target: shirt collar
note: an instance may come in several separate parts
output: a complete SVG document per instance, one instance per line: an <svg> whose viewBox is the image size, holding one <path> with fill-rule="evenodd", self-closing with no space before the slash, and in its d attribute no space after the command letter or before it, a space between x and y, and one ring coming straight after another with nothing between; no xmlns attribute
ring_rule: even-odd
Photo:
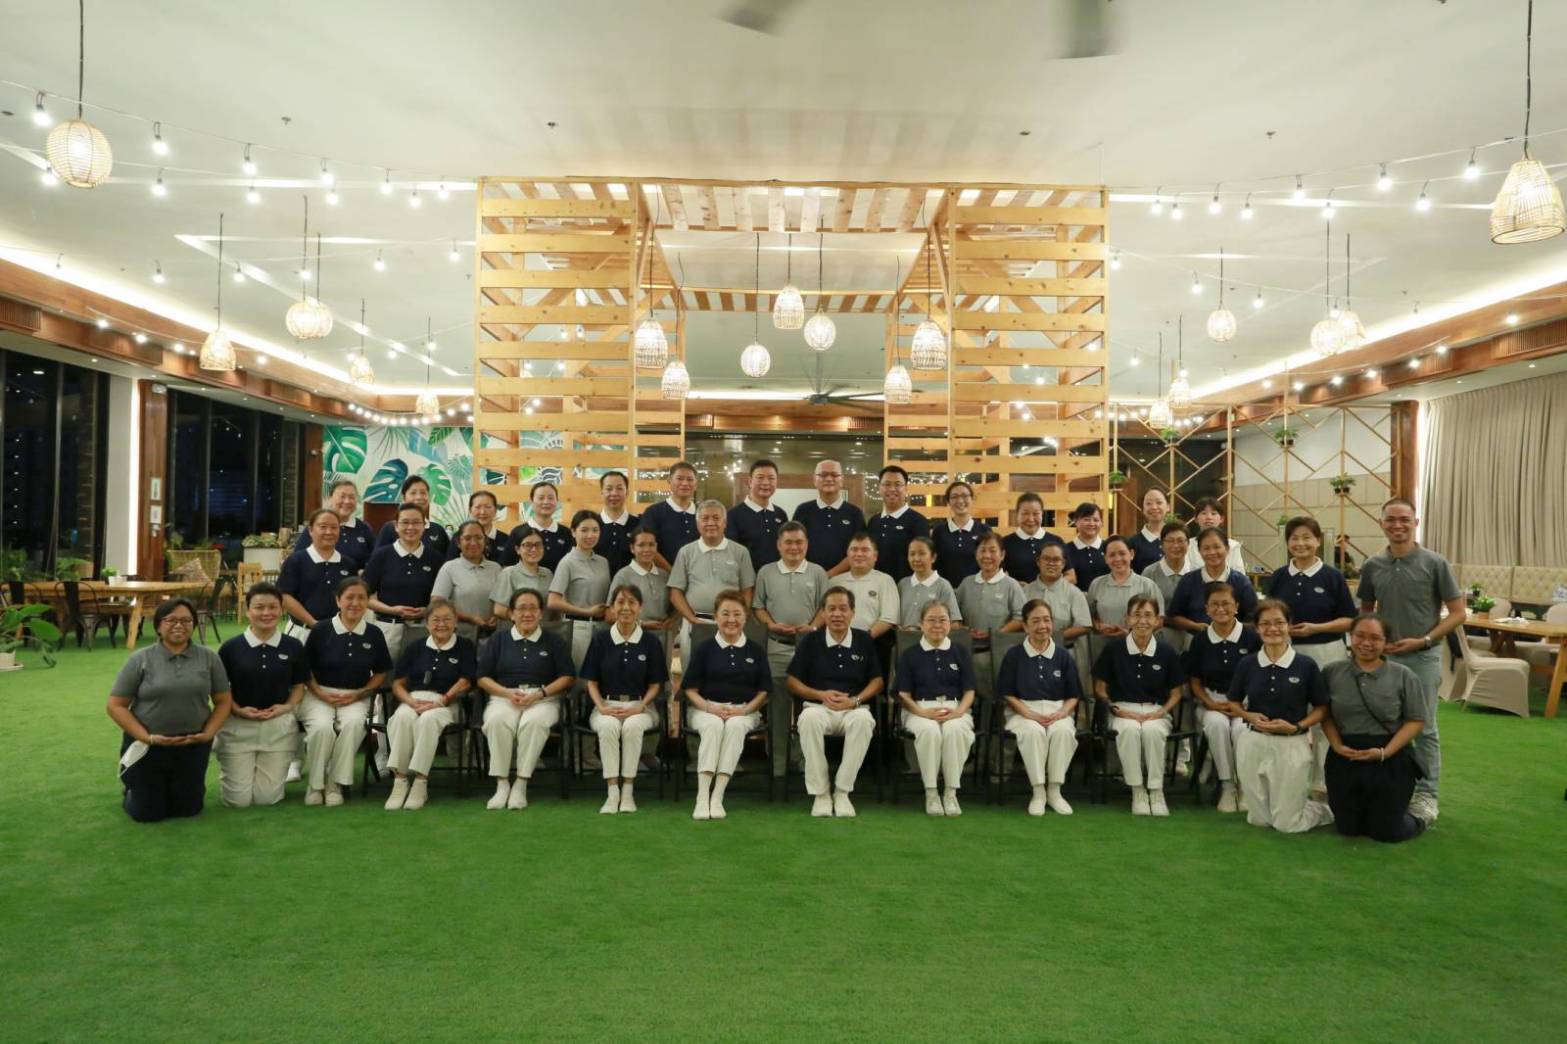
<svg viewBox="0 0 1567 1044"><path fill-rule="evenodd" d="M824 502L819 495L815 498L816 505L823 510L842 508L847 502L846 494L841 491L835 501L831 503Z"/></svg>
<svg viewBox="0 0 1567 1044"><path fill-rule="evenodd" d="M802 559L798 566L792 569L788 567L781 559L776 564L780 573L787 575L794 574L802 574L806 572L809 564L808 559Z"/></svg>
<svg viewBox="0 0 1567 1044"><path fill-rule="evenodd" d="M767 512L771 510L770 506L766 507L748 497L743 500L744 506L759 514Z"/></svg>
<svg viewBox="0 0 1567 1044"><path fill-rule="evenodd" d="M946 651L950 649L952 644L950 637L943 638L942 642L938 645L931 645L926 638L922 635L919 642L921 648L927 652L940 650L941 651Z"/></svg>
<svg viewBox="0 0 1567 1044"><path fill-rule="evenodd" d="M722 537L717 545L709 545L704 541L699 538L695 543L701 553L724 551L728 548L729 544L727 537Z"/></svg>
<svg viewBox="0 0 1567 1044"><path fill-rule="evenodd" d="M530 633L526 635L522 634L515 625L511 629L511 636L514 641L519 641L538 642L542 635L542 629L538 626Z"/></svg>
<svg viewBox="0 0 1567 1044"><path fill-rule="evenodd" d="M634 644L640 643L643 636L643 629L638 625L629 637L622 636L618 625L612 625L609 629L611 643L615 645Z"/></svg>
<svg viewBox="0 0 1567 1044"><path fill-rule="evenodd" d="M445 644L438 644L433 637L426 637L425 644L431 649L440 652L444 652L450 650L455 646L457 640L457 636L454 632L447 640Z"/></svg>
<svg viewBox="0 0 1567 1044"><path fill-rule="evenodd" d="M964 525L960 526L954 524L950 518L946 522L949 532L971 532L975 523L975 519L971 516Z"/></svg>
<svg viewBox="0 0 1567 1044"><path fill-rule="evenodd" d="M853 641L853 629L851 628L846 631L842 641L836 640L831 636L830 630L824 628L823 633L827 647L835 647L848 648L852 647Z"/></svg>
<svg viewBox="0 0 1567 1044"><path fill-rule="evenodd" d="M1259 649L1257 653L1259 665L1266 667L1271 667L1289 668L1297 657L1293 646L1289 646L1283 655L1276 660L1271 660L1263 649Z"/></svg>
<svg viewBox="0 0 1567 1044"><path fill-rule="evenodd" d="M1084 543L1081 538L1075 537L1072 542L1073 546L1081 550L1092 548L1097 550L1103 546L1104 539L1102 536L1097 538L1091 543Z"/></svg>
<svg viewBox="0 0 1567 1044"><path fill-rule="evenodd" d="M1179 571L1172 569L1169 565L1167 560L1161 557L1158 563L1160 569L1163 574L1168 577L1184 575L1184 571Z"/></svg>
<svg viewBox="0 0 1567 1044"><path fill-rule="evenodd" d="M1026 657L1033 658L1043 656L1048 658L1054 656L1056 647L1053 637L1048 639L1044 648L1036 650L1031 639L1026 636L1022 644Z"/></svg>
<svg viewBox="0 0 1567 1044"><path fill-rule="evenodd" d="M391 546L395 549L395 553L400 557L413 557L421 555L425 548L421 542L414 550L409 550L404 547L400 539L393 542Z"/></svg>
<svg viewBox="0 0 1567 1044"><path fill-rule="evenodd" d="M596 551L592 552L586 552L577 547L573 547L570 553L580 559L590 561L597 556Z"/></svg>
<svg viewBox="0 0 1567 1044"><path fill-rule="evenodd" d="M251 629L247 628L243 633L244 639L249 647L256 648L263 645L275 648L279 647L281 643L282 631L278 629L274 631L270 637L264 641L258 638Z"/></svg>
<svg viewBox="0 0 1567 1044"><path fill-rule="evenodd" d="M1224 641L1238 645L1245 627L1236 624L1229 637L1222 637L1218 634L1210 623L1206 630L1207 636L1210 643L1216 645Z"/></svg>
<svg viewBox="0 0 1567 1044"><path fill-rule="evenodd" d="M922 580L911 573L909 578L912 584L927 587L934 587L941 578L936 572L932 571L928 577Z"/></svg>
<svg viewBox="0 0 1567 1044"><path fill-rule="evenodd" d="M1151 636L1146 651L1140 651L1137 647L1133 634L1128 634L1125 639L1125 645L1129 655L1138 656L1153 657L1157 648L1157 636Z"/></svg>
<svg viewBox="0 0 1567 1044"><path fill-rule="evenodd" d="M1066 581L1064 575L1055 581L1047 581L1041 575L1036 581L1044 591L1052 593L1064 587L1069 588L1073 586Z"/></svg>
<svg viewBox="0 0 1567 1044"><path fill-rule="evenodd" d="M599 514L600 519L603 524L608 524L623 525L629 520L630 516L629 510L623 508L621 515L617 517L612 517L606 512L601 511Z"/></svg>
<svg viewBox="0 0 1567 1044"><path fill-rule="evenodd" d="M642 576L657 575L659 571L656 565L650 568L644 568L634 560L627 564L631 570L637 575Z"/></svg>
<svg viewBox="0 0 1567 1044"><path fill-rule="evenodd" d="M1319 557L1307 569L1303 570L1296 568L1292 560L1288 566L1288 575L1293 576L1300 575L1304 575L1309 578L1313 577L1322 569L1324 564Z"/></svg>
<svg viewBox="0 0 1567 1044"><path fill-rule="evenodd" d="M672 497L667 497L664 503L673 511L677 513L689 514L695 516L697 513L697 506L694 497L688 508L683 509L676 505Z"/></svg>
<svg viewBox="0 0 1567 1044"><path fill-rule="evenodd" d="M1032 541L1038 539L1044 535L1043 527L1037 528L1031 531L1027 531L1019 527L1015 531L1015 535L1023 539Z"/></svg>
<svg viewBox="0 0 1567 1044"><path fill-rule="evenodd" d="M1160 543L1162 539L1160 531L1151 529L1145 526L1139 532L1148 540L1156 544Z"/></svg>
<svg viewBox="0 0 1567 1044"><path fill-rule="evenodd" d="M340 615L334 615L332 619L332 626L335 633L341 635L352 633L357 636L365 635L368 624L367 619L362 616L357 626L352 629L345 627Z"/></svg>
<svg viewBox="0 0 1567 1044"><path fill-rule="evenodd" d="M1221 572L1218 577L1214 577L1208 573L1206 562L1200 567L1200 571L1204 580L1208 582L1228 582L1231 570L1227 562L1221 566Z"/></svg>
<svg viewBox="0 0 1567 1044"><path fill-rule="evenodd" d="M558 521L553 520L549 526L541 526L534 522L529 523L532 528L542 533L546 532L553 534L560 531L561 527Z"/></svg>
<svg viewBox="0 0 1567 1044"><path fill-rule="evenodd" d="M716 642L721 648L732 649L742 648L746 643L746 639L743 631L738 637L736 641L732 643L728 642L721 632L715 635Z"/></svg>
<svg viewBox="0 0 1567 1044"><path fill-rule="evenodd" d="M313 544L307 546L306 551L312 562L318 565L325 563L339 563L342 559L341 554L335 548L330 558L324 558L319 555Z"/></svg>
<svg viewBox="0 0 1567 1044"><path fill-rule="evenodd" d="M1002 582L1006 578L1006 574L1004 570L998 570L994 576L989 580L985 579L981 573L972 574L974 579L977 584L986 585L997 584Z"/></svg>
<svg viewBox="0 0 1567 1044"><path fill-rule="evenodd" d="M905 513L910 510L910 506L906 503L896 511L882 511L882 517L886 517L896 519L901 519Z"/></svg>

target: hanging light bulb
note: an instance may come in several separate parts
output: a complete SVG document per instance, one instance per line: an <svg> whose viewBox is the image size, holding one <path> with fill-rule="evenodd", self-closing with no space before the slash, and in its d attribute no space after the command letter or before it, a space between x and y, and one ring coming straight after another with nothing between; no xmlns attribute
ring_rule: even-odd
<svg viewBox="0 0 1567 1044"><path fill-rule="evenodd" d="M670 400L684 400L690 391L690 377L684 362L675 357L667 363L662 374L660 384L663 397Z"/></svg>
<svg viewBox="0 0 1567 1044"><path fill-rule="evenodd" d="M348 373L351 381L363 387L374 383L374 375L372 367L365 350L364 340L366 328L365 319L365 301L361 299L361 316L358 330L359 336L358 352L351 355Z"/></svg>
<svg viewBox="0 0 1567 1044"><path fill-rule="evenodd" d="M112 151L104 135L93 125L85 120L83 107L85 64L84 44L85 30L83 8L79 8L78 114L76 118L54 126L46 139L45 152L50 168L55 175L72 187L93 189L109 177L112 167ZM39 92L35 101L34 122L40 126L49 126L50 118L43 105L44 92Z"/></svg>
<svg viewBox="0 0 1567 1044"><path fill-rule="evenodd" d="M1481 172L1476 160L1476 150L1472 149L1467 163L1463 171L1463 178L1466 180L1477 180Z"/></svg>
<svg viewBox="0 0 1567 1044"><path fill-rule="evenodd" d="M304 290L303 283L308 281L308 195L303 198L304 210L304 230L302 234L301 299L290 306L285 317L285 325L291 335L297 340L314 340L324 338L330 334L333 326L333 318L329 309L317 298L310 297ZM318 295L320 291L320 237L318 233L317 242L317 266L315 275Z"/></svg>
<svg viewBox="0 0 1567 1044"><path fill-rule="evenodd" d="M376 258L373 264L374 271L383 272L386 270L386 264L382 255L382 251L378 250Z"/></svg>
<svg viewBox="0 0 1567 1044"><path fill-rule="evenodd" d="M1157 188L1149 209L1152 216L1160 216L1163 211L1163 203Z"/></svg>
<svg viewBox="0 0 1567 1044"><path fill-rule="evenodd" d="M826 299L823 293L823 252L824 234L819 234L817 308L811 319L806 322L804 329L804 340L811 349L818 351L825 351L831 348L836 339L836 327L834 322L824 309Z"/></svg>
<svg viewBox="0 0 1567 1044"><path fill-rule="evenodd" d="M940 326L931 318L930 305L933 293L931 265L936 243L927 231L926 264L927 269L926 286L927 317L916 327L910 346L910 366L917 371L945 370L948 363L948 346L945 334Z"/></svg>
<svg viewBox="0 0 1567 1044"><path fill-rule="evenodd" d="M636 327L633 338L634 364L640 368L664 368L669 358L668 341L661 322L656 318L652 303L651 287L653 255L653 235L661 217L661 209L648 233L644 249L648 259L644 290L649 296L649 313ZM659 202L661 207L662 196L657 196Z"/></svg>
<svg viewBox="0 0 1567 1044"><path fill-rule="evenodd" d="M1292 199L1296 202L1300 202L1305 199L1306 193L1301 176L1297 175L1294 188L1292 194Z"/></svg>
<svg viewBox="0 0 1567 1044"><path fill-rule="evenodd" d="M799 290L792 282L792 234L789 234L787 247L788 267L785 285L775 297L772 313L772 320L775 328L781 330L799 330L804 324L804 302Z"/></svg>
<svg viewBox="0 0 1567 1044"><path fill-rule="evenodd" d="M458 249L456 241L454 240L449 251L447 256L449 261L455 263L461 260L461 255Z"/></svg>
<svg viewBox="0 0 1567 1044"><path fill-rule="evenodd" d="M771 359L768 349L758 342L753 341L741 352L740 363L742 371L748 376L755 378L765 377L770 368Z"/></svg>
<svg viewBox="0 0 1567 1044"><path fill-rule="evenodd" d="M255 205L260 204L262 200L261 194L253 183L248 189L245 197L248 204Z"/></svg>
<svg viewBox="0 0 1567 1044"><path fill-rule="evenodd" d="M1389 191L1393 185L1393 181L1388 172L1386 164L1381 164L1376 184L1377 189L1384 192Z"/></svg>
<svg viewBox="0 0 1567 1044"><path fill-rule="evenodd" d="M415 408L415 413L420 416L428 418L437 416L440 411L439 399L436 393L428 387L416 397Z"/></svg>
<svg viewBox="0 0 1567 1044"><path fill-rule="evenodd" d="M893 405L906 405L912 401L912 380L909 371L900 363L896 363L888 370L884 380L884 396L887 403Z"/></svg>
<svg viewBox="0 0 1567 1044"><path fill-rule="evenodd" d="M1426 212L1431 209L1432 203L1428 196L1426 191L1429 181L1423 184L1418 197L1414 205L1414 209L1418 212ZM1493 208L1493 225L1495 220L1495 213Z"/></svg>
<svg viewBox="0 0 1567 1044"><path fill-rule="evenodd" d="M1147 423L1150 428L1161 429L1173 427L1174 417L1171 404L1163 398L1159 398L1152 403L1148 410Z"/></svg>
<svg viewBox="0 0 1567 1044"><path fill-rule="evenodd" d="M1332 306L1328 296L1331 279L1331 228L1325 230L1325 256L1324 303L1325 309L1329 314L1315 324L1310 333L1310 344L1313 351L1320 356L1328 356L1336 354L1344 349L1343 331L1337 319L1331 314Z"/></svg>
<svg viewBox="0 0 1567 1044"><path fill-rule="evenodd" d="M1227 342L1235 336L1238 327L1236 316L1224 306L1225 280L1224 275L1224 252L1221 244L1220 251L1219 288L1219 298L1218 307L1208 316L1206 326L1209 337L1217 343Z"/></svg>
<svg viewBox="0 0 1567 1044"><path fill-rule="evenodd" d="M1264 307L1264 299L1261 291L1259 288L1254 297L1252 303L1252 308L1255 310L1259 310Z"/></svg>
<svg viewBox="0 0 1567 1044"><path fill-rule="evenodd" d="M205 339L199 353L198 364L200 369L222 372L233 372L237 367L236 353L231 343L223 331L221 298L222 286L224 237L223 232L223 215L220 213L217 266L217 296L216 300L217 322L215 328Z"/></svg>
<svg viewBox="0 0 1567 1044"><path fill-rule="evenodd" d="M258 171L257 165L251 158L252 145L246 144L241 165L242 173L248 177L252 177L256 175Z"/></svg>
<svg viewBox="0 0 1567 1044"><path fill-rule="evenodd" d="M1181 370L1170 384L1168 397L1169 407L1173 410L1180 410L1190 407L1193 401L1191 387L1185 370Z"/></svg>
<svg viewBox="0 0 1567 1044"><path fill-rule="evenodd" d="M394 189L390 179L390 170L386 169L383 180L379 188L380 193L387 196L391 195Z"/></svg>
<svg viewBox="0 0 1567 1044"><path fill-rule="evenodd" d="M41 128L47 128L53 125L53 119L44 106L45 92L39 90L35 99L35 107L32 117L33 124Z"/></svg>
<svg viewBox="0 0 1567 1044"><path fill-rule="evenodd" d="M154 122L153 127L153 137L151 145L152 151L159 156L167 156L170 152L170 147L161 134L161 122Z"/></svg>
<svg viewBox="0 0 1567 1044"><path fill-rule="evenodd" d="M1245 221L1251 221L1255 215L1250 200L1250 196L1248 193L1242 209L1239 216Z"/></svg>

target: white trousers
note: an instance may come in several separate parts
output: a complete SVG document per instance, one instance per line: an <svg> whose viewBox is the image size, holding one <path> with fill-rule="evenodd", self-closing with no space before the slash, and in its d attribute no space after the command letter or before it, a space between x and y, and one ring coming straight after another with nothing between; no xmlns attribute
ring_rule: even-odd
<svg viewBox="0 0 1567 1044"><path fill-rule="evenodd" d="M1163 790L1167 738L1172 729L1172 723L1168 714L1148 722L1130 720L1112 715L1110 721L1116 736L1116 744L1124 781L1131 787L1145 786L1151 790ZM1160 711L1161 704L1116 702L1113 706L1124 711L1142 714Z"/></svg>
<svg viewBox="0 0 1567 1044"><path fill-rule="evenodd" d="M1068 768L1078 746L1074 716L1068 716L1047 726L1017 714L1008 708L1004 727L1016 736L1018 748L1031 786L1065 783ZM1037 700L1024 702L1024 706L1035 713L1054 714L1060 710L1064 701Z"/></svg>
<svg viewBox="0 0 1567 1044"><path fill-rule="evenodd" d="M1292 647L1324 668L1335 662L1347 661L1350 657L1347 647L1341 639L1328 643L1297 645ZM1330 745L1321 725L1311 727L1310 733L1313 750L1313 762L1311 784L1313 790L1324 791L1326 787L1324 771L1326 758Z"/></svg>
<svg viewBox="0 0 1567 1044"><path fill-rule="evenodd" d="M835 781L837 791L845 793L852 793L875 729L875 720L870 710L863 706L847 710L831 710L818 703L808 703L800 712L797 725L804 760L806 789L809 794L816 796L828 794L829 769L824 741L826 736L844 736L842 757Z"/></svg>
<svg viewBox="0 0 1567 1044"><path fill-rule="evenodd" d="M966 712L958 717L940 722L903 711L904 728L913 735L915 751L923 786L927 790L938 789L938 773L948 788L955 790L961 786L961 774L975 740L972 714ZM922 708L933 709L943 707L955 709L960 701L949 699L917 701Z"/></svg>
<svg viewBox="0 0 1567 1044"><path fill-rule="evenodd" d="M1324 802L1308 801L1307 790L1311 775L1312 756L1309 738L1304 735L1280 736L1254 732L1248 728L1237 740L1237 761L1242 787L1246 795L1248 823L1289 833L1303 832L1332 821L1332 813Z"/></svg>
<svg viewBox="0 0 1567 1044"><path fill-rule="evenodd" d="M580 668L584 660L596 627L596 622L588 620L572 620L571 625L571 655L573 664Z"/></svg>
<svg viewBox="0 0 1567 1044"><path fill-rule="evenodd" d="M1241 733L1248 731L1245 721L1239 717L1232 718L1218 711L1200 707L1199 713L1201 727L1206 740L1217 778L1222 782L1232 782L1236 780L1235 755L1237 740Z"/></svg>
<svg viewBox="0 0 1567 1044"><path fill-rule="evenodd" d="M283 798L288 766L297 755L299 744L298 722L293 710L264 721L241 718L231 715L217 735L214 750L219 765L222 802L229 807L278 804Z"/></svg>
<svg viewBox="0 0 1567 1044"><path fill-rule="evenodd" d="M645 734L657 728L659 721L657 709L650 704L647 709L624 719L604 715L595 708L590 715L589 724L598 737L599 753L604 779L634 779L637 774ZM636 706L641 701L607 700L611 707Z"/></svg>
<svg viewBox="0 0 1567 1044"><path fill-rule="evenodd" d="M328 782L341 786L350 786L353 780L354 758L364 738L371 700L366 698L344 706L333 706L307 692L296 712L305 730L304 744L307 785L311 790L324 790ZM345 691L322 687L322 691L329 694L339 694Z"/></svg>
<svg viewBox="0 0 1567 1044"><path fill-rule="evenodd" d="M745 737L761 725L761 714L757 712L725 719L693 707L689 711L689 724L700 740L697 753L699 773L733 774L742 754Z"/></svg>
<svg viewBox="0 0 1567 1044"><path fill-rule="evenodd" d="M503 780L511 774L514 750L517 779L531 779L551 728L558 722L561 712L559 697L546 699L523 709L516 708L507 698L491 695L485 710L482 728L488 743L490 759L490 775Z"/></svg>
<svg viewBox="0 0 1567 1044"><path fill-rule="evenodd" d="M427 776L439 746L440 736L446 727L456 723L459 718L459 708L456 704L441 707L419 714L409 705L399 702L388 723L389 754L387 763L396 773ZM411 693L414 698L439 701L440 693L420 691Z"/></svg>

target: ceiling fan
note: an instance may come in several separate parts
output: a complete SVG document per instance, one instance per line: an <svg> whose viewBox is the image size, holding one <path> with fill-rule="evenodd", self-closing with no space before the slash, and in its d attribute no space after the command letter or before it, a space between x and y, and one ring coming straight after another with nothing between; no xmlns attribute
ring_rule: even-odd
<svg viewBox="0 0 1567 1044"><path fill-rule="evenodd" d="M826 389L823 371L823 361L820 353L815 354L815 371L811 382L813 391L804 401L807 405L840 407L878 413L882 410L881 391L853 392L850 387Z"/></svg>

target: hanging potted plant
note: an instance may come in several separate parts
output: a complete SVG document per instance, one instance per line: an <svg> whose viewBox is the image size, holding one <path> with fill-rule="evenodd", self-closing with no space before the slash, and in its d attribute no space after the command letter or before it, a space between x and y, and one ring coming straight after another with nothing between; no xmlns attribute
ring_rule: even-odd
<svg viewBox="0 0 1567 1044"><path fill-rule="evenodd" d="M242 541L243 561L247 563L255 563L261 565L263 571L280 571L285 549L277 532L263 532L244 537Z"/></svg>
<svg viewBox="0 0 1567 1044"><path fill-rule="evenodd" d="M1172 445L1180 440L1181 435L1179 431L1172 427L1165 427L1160 429L1159 434L1160 438L1168 445Z"/></svg>
<svg viewBox="0 0 1567 1044"><path fill-rule="evenodd" d="M39 604L9 605L0 615L0 671L10 671L22 668L16 659L16 652L31 642L36 643L46 664L54 667L52 643L60 641L61 633L54 623L44 618L53 612L51 606Z"/></svg>
<svg viewBox="0 0 1567 1044"><path fill-rule="evenodd" d="M1287 513L1282 513L1275 519L1275 527L1282 531L1288 524L1292 516Z"/></svg>
<svg viewBox="0 0 1567 1044"><path fill-rule="evenodd" d="M1127 474L1117 469L1109 471L1108 478L1109 490L1118 491L1127 483Z"/></svg>
<svg viewBox="0 0 1567 1044"><path fill-rule="evenodd" d="M1356 483L1356 479L1343 473L1329 480L1333 493L1340 496L1347 496Z"/></svg>
<svg viewBox="0 0 1567 1044"><path fill-rule="evenodd" d="M1294 429L1286 425L1279 428L1272 432L1272 436L1278 444L1287 449L1293 446L1297 436L1298 432Z"/></svg>

